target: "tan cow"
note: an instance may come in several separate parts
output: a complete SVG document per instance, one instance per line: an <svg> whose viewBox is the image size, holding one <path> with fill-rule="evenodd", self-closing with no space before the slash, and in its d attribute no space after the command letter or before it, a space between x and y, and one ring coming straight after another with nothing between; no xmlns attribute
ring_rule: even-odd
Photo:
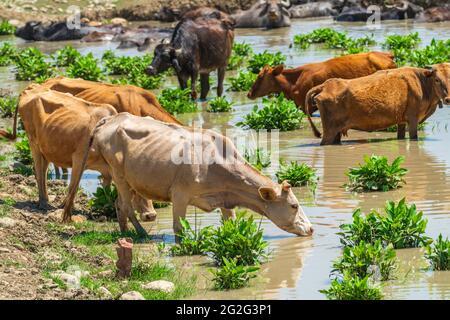
<svg viewBox="0 0 450 320"><path fill-rule="evenodd" d="M180 218L185 217L188 204L206 211L211 211L216 208L221 208L225 217L230 217L233 207L240 206L251 209L267 217L282 229L288 232L304 236L312 234L311 224L300 206L288 183L277 184L250 166L243 158L229 139L211 130L202 130L165 123L148 118L141 118L125 113L101 120L95 131L92 149L107 161L118 190L120 211L119 222L121 231L127 230L127 216L139 232L142 228L134 216L131 202L133 195L129 190L135 190L141 197L158 200L173 202L173 225L175 233L181 230Z"/></svg>
<svg viewBox="0 0 450 320"><path fill-rule="evenodd" d="M348 55L331 59L323 62L307 64L293 69L284 69L284 66L280 65L274 68L267 66L262 69L248 94L248 98L254 99L271 94L283 92L285 97L294 101L301 110L305 112L305 100L307 92L312 88L322 83L331 78L336 78L351 79L366 76L380 70L396 68L396 65L393 60L393 55L389 53L379 52L371 52ZM313 113L316 109L312 107L309 112Z"/></svg>
<svg viewBox="0 0 450 320"><path fill-rule="evenodd" d="M310 107L315 106L319 109L323 128L323 137L321 143L323 145L340 143L342 135L347 135L348 129L353 129L371 132L384 129L394 125L398 126L398 138L402 140L405 136L405 126L408 125L410 139L417 139L417 130L418 124L424 121L433 114L441 100L450 103L449 91L450 87L450 64L446 63L433 66L431 69L426 69L407 67L391 70L380 71L372 75L352 80L338 79L331 79L309 91L307 97L307 114L315 136L320 137L321 135L312 121L308 111Z"/></svg>

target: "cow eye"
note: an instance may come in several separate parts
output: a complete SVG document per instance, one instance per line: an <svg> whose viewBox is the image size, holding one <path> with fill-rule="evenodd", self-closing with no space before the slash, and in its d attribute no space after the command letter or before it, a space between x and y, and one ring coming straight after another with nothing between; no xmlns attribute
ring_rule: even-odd
<svg viewBox="0 0 450 320"><path fill-rule="evenodd" d="M298 204L294 204L290 206L293 208L294 209L298 209Z"/></svg>

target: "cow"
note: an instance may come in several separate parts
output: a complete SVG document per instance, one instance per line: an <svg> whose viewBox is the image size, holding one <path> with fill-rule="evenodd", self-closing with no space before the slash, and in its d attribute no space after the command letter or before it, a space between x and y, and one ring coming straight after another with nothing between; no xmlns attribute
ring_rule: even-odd
<svg viewBox="0 0 450 320"><path fill-rule="evenodd" d="M225 73L229 58L231 54L234 37L233 24L231 20L219 19L201 16L194 19L188 18L181 20L176 26L170 42L163 41L155 48L153 61L146 71L150 75L155 75L165 71L172 67L175 69L179 82L180 87L183 89L187 88L189 78L191 81L191 95L194 100L197 99L196 84L197 78L200 73L201 89L201 99L206 99L209 89L209 73L217 69L218 76L217 95L221 96L223 92L223 85Z"/></svg>
<svg viewBox="0 0 450 320"><path fill-rule="evenodd" d="M446 6L448 7L435 7L429 8L426 10L422 12L416 17L416 21L421 22L438 22L449 21L450 19L450 6Z"/></svg>
<svg viewBox="0 0 450 320"><path fill-rule="evenodd" d="M321 1L317 2L311 2L299 5L293 6L289 9L290 17L291 19L310 18L316 17L333 16L337 16L338 12L333 6L332 2Z"/></svg>
<svg viewBox="0 0 450 320"><path fill-rule="evenodd" d="M405 138L405 129L407 123L410 139L417 139L417 126L424 121L434 113L438 105L443 100L446 104L450 104L450 63L435 65L430 69L407 67L390 70L384 70L365 77L354 79L330 79L321 85L313 88L307 93L306 104L307 111L313 104L319 109L323 128L322 145L335 144L340 144L342 135L347 135L347 130L352 129L371 132L384 129L394 125L398 126L397 136L400 140ZM314 135L319 138L321 135L315 126L307 112Z"/></svg>
<svg viewBox="0 0 450 320"><path fill-rule="evenodd" d="M384 4L383 6L379 7L381 11L380 14L380 20L397 20L412 19L414 18L423 11L423 8L408 1L403 0L398 3L391 5ZM369 20L369 18L374 16L374 11L369 7L357 5L358 6L345 7L340 14L335 17L335 20L341 22L365 22Z"/></svg>
<svg viewBox="0 0 450 320"><path fill-rule="evenodd" d="M185 217L188 204L206 211L210 211L221 207L224 218L233 217L233 208L240 206L248 208L267 217L279 227L288 232L303 236L311 235L313 231L311 224L302 209L289 184L285 182L279 185L249 165L239 153L231 140L212 130L197 129L164 123L150 118L143 118L124 113L101 120L94 132L90 148L107 162L118 190L119 222L121 232L127 230L127 217L138 231L142 228L133 213L132 199L134 195L130 190L134 190L144 198L173 202L173 226L175 233L179 233L182 227L179 219Z"/></svg>
<svg viewBox="0 0 450 320"><path fill-rule="evenodd" d="M239 11L231 16L236 21L235 28L263 28L268 29L284 27L288 27L291 25L290 16L288 9L290 5L290 1L276 0L258 0L250 9L243 11Z"/></svg>
<svg viewBox="0 0 450 320"><path fill-rule="evenodd" d="M297 68L291 69L286 69L281 65L274 67L274 68L267 66L262 69L248 94L248 98L255 99L270 94L283 92L285 97L294 101L300 109L306 113L305 104L306 93L312 88L322 83L331 78L338 78L351 79L369 75L379 70L397 68L393 60L394 56L390 53L374 52L369 53L361 53L338 57L323 62L307 64ZM311 106L310 112L316 111L315 106Z"/></svg>

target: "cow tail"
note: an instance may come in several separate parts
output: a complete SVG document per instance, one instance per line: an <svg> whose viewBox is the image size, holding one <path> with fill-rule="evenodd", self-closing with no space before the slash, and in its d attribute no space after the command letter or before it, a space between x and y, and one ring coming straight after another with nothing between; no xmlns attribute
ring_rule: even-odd
<svg viewBox="0 0 450 320"><path fill-rule="evenodd" d="M306 98L306 104L305 109L308 120L311 126L312 130L314 134L317 138L321 138L321 134L320 132L315 125L311 118L311 111L310 113L311 108L315 103L315 102L314 98L322 91L323 87L322 85L315 87L308 91Z"/></svg>
<svg viewBox="0 0 450 320"><path fill-rule="evenodd" d="M17 130L18 114L19 106L17 105L15 110L13 124L13 130L12 134L4 130L0 130L0 138L5 138L9 140L15 140L17 136Z"/></svg>

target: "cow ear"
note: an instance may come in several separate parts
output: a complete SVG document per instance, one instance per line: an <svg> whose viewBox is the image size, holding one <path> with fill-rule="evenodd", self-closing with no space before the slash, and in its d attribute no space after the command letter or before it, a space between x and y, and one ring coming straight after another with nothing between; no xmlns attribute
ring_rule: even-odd
<svg viewBox="0 0 450 320"><path fill-rule="evenodd" d="M274 189L270 187L260 187L258 191L262 199L266 201L272 201L276 199L277 197L277 195Z"/></svg>
<svg viewBox="0 0 450 320"><path fill-rule="evenodd" d="M288 192L291 188L291 186L287 180L285 180L281 183L281 187L284 192Z"/></svg>
<svg viewBox="0 0 450 320"><path fill-rule="evenodd" d="M275 76L279 75L280 74L281 74L284 69L284 66L283 65L280 65L276 66L274 69L273 67L272 74Z"/></svg>
<svg viewBox="0 0 450 320"><path fill-rule="evenodd" d="M436 69L433 68L425 70L424 74L426 77L430 77L434 75L436 73Z"/></svg>

